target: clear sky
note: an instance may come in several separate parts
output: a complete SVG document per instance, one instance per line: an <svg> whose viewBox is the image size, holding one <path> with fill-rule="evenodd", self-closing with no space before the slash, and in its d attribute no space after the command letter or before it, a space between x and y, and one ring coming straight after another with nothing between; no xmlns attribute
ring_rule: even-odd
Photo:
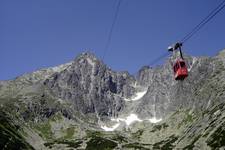
<svg viewBox="0 0 225 150"><path fill-rule="evenodd" d="M101 59L105 47L116 6L119 0L0 0L0 80L12 79L18 76L41 68L59 65L71 61L80 53L86 50L92 51ZM169 45L179 40L195 26L213 9L222 1L220 0L123 0L121 4L119 15L113 32L111 44L104 60L107 65L114 70L127 70L131 73L135 73L139 69L166 51ZM185 44L183 48L188 54L196 56L211 56L216 55L218 51L225 48L225 8L210 22Z"/></svg>

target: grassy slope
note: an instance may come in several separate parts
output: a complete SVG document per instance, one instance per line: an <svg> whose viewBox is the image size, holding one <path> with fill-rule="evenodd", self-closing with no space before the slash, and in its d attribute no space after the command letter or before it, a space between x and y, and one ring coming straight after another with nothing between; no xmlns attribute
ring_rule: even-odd
<svg viewBox="0 0 225 150"><path fill-rule="evenodd" d="M18 131L20 127L13 125L11 120L10 119L6 117L5 113L0 111L0 149L21 150L24 149L32 150L33 148L32 146L28 144Z"/></svg>

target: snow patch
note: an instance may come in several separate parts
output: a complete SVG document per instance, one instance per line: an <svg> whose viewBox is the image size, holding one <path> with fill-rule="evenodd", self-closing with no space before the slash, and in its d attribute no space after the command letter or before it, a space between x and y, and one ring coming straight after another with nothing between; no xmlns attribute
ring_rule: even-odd
<svg viewBox="0 0 225 150"><path fill-rule="evenodd" d="M135 114L130 114L130 115L124 118L112 118L111 121L117 122L116 124L111 127L107 127L106 125L101 125L101 128L106 131L113 131L118 128L121 124L121 123L125 123L126 125L127 126L128 126L135 122L140 122L145 121L140 119L139 119L137 115ZM152 123L157 123L163 120L161 119L162 118L158 119L155 117L152 118L147 120L150 121Z"/></svg>
<svg viewBox="0 0 225 150"><path fill-rule="evenodd" d="M136 114L131 114L125 118L118 118L119 121L121 121L125 122L127 126L128 126L137 121L139 122L143 121L142 120L138 118Z"/></svg>
<svg viewBox="0 0 225 150"><path fill-rule="evenodd" d="M128 126L134 122L138 121L139 122L143 121L142 120L138 118L136 114L130 114L126 119L125 121Z"/></svg>
<svg viewBox="0 0 225 150"><path fill-rule="evenodd" d="M136 93L136 96L130 99L133 101L135 101L141 99L147 92L147 90L144 90L146 91Z"/></svg>
<svg viewBox="0 0 225 150"><path fill-rule="evenodd" d="M139 119L137 115L135 114L130 114L130 115L124 118L112 118L111 121L117 122L116 124L111 127L108 127L104 125L101 125L101 128L106 131L113 131L120 126L120 124L124 122L127 126L128 126L135 122L141 122L144 120Z"/></svg>
<svg viewBox="0 0 225 150"><path fill-rule="evenodd" d="M148 120L152 123L157 123L163 120L161 119L162 118L158 119L155 117L152 118Z"/></svg>
<svg viewBox="0 0 225 150"><path fill-rule="evenodd" d="M130 99L124 98L125 101L135 101L141 99L147 92L147 90L140 92L138 92L132 97Z"/></svg>
<svg viewBox="0 0 225 150"><path fill-rule="evenodd" d="M117 128L119 127L120 123L115 124L114 126L110 127L104 126L106 125L100 127L102 128L102 129L106 131L113 131Z"/></svg>
<svg viewBox="0 0 225 150"><path fill-rule="evenodd" d="M112 121L121 122L125 122L127 126L131 125L133 123L138 121L139 122L144 121L140 119L139 119L137 115L135 114L131 114L125 118L121 118L111 119Z"/></svg>

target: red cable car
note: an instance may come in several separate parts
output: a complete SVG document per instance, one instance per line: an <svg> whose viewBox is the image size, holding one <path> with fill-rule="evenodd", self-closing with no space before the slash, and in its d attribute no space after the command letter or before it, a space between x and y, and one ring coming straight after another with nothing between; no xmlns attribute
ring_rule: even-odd
<svg viewBox="0 0 225 150"><path fill-rule="evenodd" d="M174 73L175 79L176 80L183 80L188 76L188 72L187 67L184 60L182 59L177 59L173 66Z"/></svg>
<svg viewBox="0 0 225 150"><path fill-rule="evenodd" d="M173 64L173 68L175 79L176 80L183 80L188 76L188 72L187 67L183 58L181 49L182 43L176 43L175 45L168 47L168 51L175 52L173 51L179 50L180 58L178 59L175 60L177 61Z"/></svg>

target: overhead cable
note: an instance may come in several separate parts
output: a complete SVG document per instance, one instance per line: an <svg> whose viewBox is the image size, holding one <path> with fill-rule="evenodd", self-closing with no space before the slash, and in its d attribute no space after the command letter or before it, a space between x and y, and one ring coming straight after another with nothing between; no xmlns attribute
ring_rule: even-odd
<svg viewBox="0 0 225 150"><path fill-rule="evenodd" d="M215 17L225 6L225 0L223 0L220 4L207 15L200 23L191 30L191 32L190 32L182 38L180 42L183 43L190 39L193 35L197 33L202 27Z"/></svg>
<svg viewBox="0 0 225 150"><path fill-rule="evenodd" d="M112 38L113 31L118 17L121 3L122 3L122 0L119 0L117 4L117 5L113 19L113 21L109 31L109 33L106 43L105 48L103 54L102 60L104 61L106 55L108 51Z"/></svg>

